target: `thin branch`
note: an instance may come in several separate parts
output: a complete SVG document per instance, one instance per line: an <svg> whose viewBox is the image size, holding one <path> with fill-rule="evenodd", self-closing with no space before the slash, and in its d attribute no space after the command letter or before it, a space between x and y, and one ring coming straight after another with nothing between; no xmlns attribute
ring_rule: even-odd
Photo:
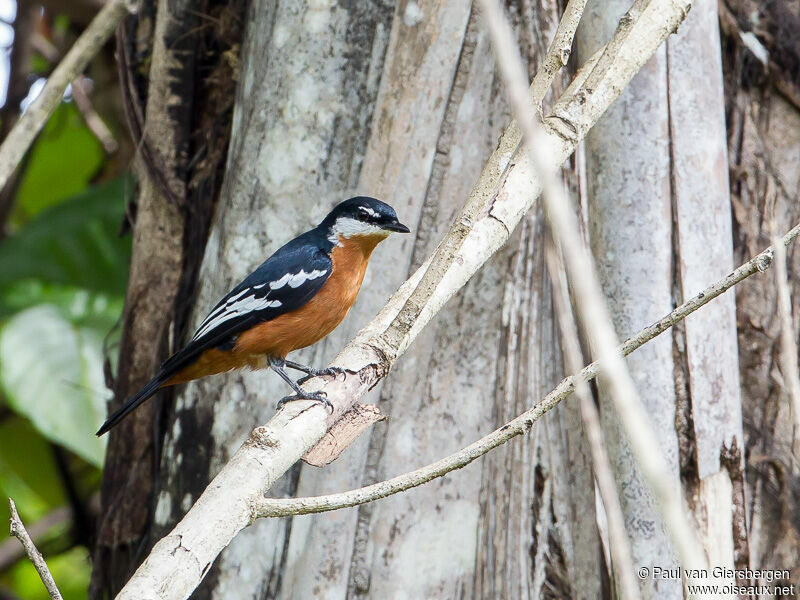
<svg viewBox="0 0 800 600"><path fill-rule="evenodd" d="M88 63L99 51L119 23L133 8L133 3L129 0L112 0L105 4L50 76L37 99L26 110L0 147L0 189L4 188L28 149L45 123L60 103L67 86L82 72Z"/></svg>
<svg viewBox="0 0 800 600"><path fill-rule="evenodd" d="M502 176L512 164L511 160L521 143L522 136L516 121L512 121L501 137L496 148L490 156L458 217L454 221L449 232L436 250L421 280L407 300L397 316L381 336L385 347L405 350L404 342L410 329L441 282L465 240L481 215L487 212L503 180ZM527 102L538 110L558 71L565 66L570 55L572 42L587 0L570 0L559 23L555 36L529 90Z"/></svg>
<svg viewBox="0 0 800 600"><path fill-rule="evenodd" d="M578 398L585 432L589 447L598 490L602 500L608 524L609 546L615 573L620 583L621 597L625 600L634 600L641 597L640 587L634 577L634 566L630 544L625 528L624 517L607 452L598 410L587 382L577 377L575 387L575 394ZM583 363L577 327L569 306L565 271L553 247L549 244L545 249L545 258L553 288L553 296L560 329L563 354L569 372L579 372Z"/></svg>
<svg viewBox="0 0 800 600"><path fill-rule="evenodd" d="M18 539L24 547L27 554L37 571L48 593L53 600L63 600L61 595L45 561L42 555L36 548L18 515L15 504L9 497L9 504L11 516L10 521L10 534Z"/></svg>
<svg viewBox="0 0 800 600"><path fill-rule="evenodd" d="M91 85L86 77L80 76L73 81L72 86L72 95L76 105L80 112L88 128L102 145L106 153L113 154L119 149L119 145L113 134L94 107L89 95Z"/></svg>
<svg viewBox="0 0 800 600"><path fill-rule="evenodd" d="M91 82L84 75L80 75L72 81L72 96L89 129L103 146L105 151L110 154L115 153L119 146L112 133L93 106L89 96L92 86ZM40 33L35 33L31 38L31 45L52 64L57 63L60 58L59 49Z"/></svg>
<svg viewBox="0 0 800 600"><path fill-rule="evenodd" d="M569 0L559 23L553 40L542 64L536 73L530 87L531 102L541 114L541 106L544 98L558 72L567 65L570 56L574 37L581 19L587 0Z"/></svg>
<svg viewBox="0 0 800 600"><path fill-rule="evenodd" d="M791 307L791 300L787 277L787 267L786 250L781 244L775 243L774 259L775 263L775 278L777 286L777 297L778 313L781 324L781 352L780 357L781 369L785 386L789 396L794 423L795 436L800 434L800 374L798 370L798 357L796 337Z"/></svg>
<svg viewBox="0 0 800 600"><path fill-rule="evenodd" d="M509 167L497 172L490 189L497 190L485 212L480 212L443 277L397 347L390 346L381 335L398 314L424 274L430 260L414 273L389 300L377 316L341 351L332 364L347 371L346 378L314 378L303 385L307 391L323 390L335 409L330 415L319 403L298 400L283 407L266 424L255 428L174 529L158 542L119 595L116 600L176 599L189 597L219 553L252 520L253 506L280 476L318 442L337 419L388 374L396 360L438 312L506 241L541 190L526 154L511 157ZM549 126L542 144L547 153L547 168L555 171L574 151L578 143L684 17L685 10L673 0L652 0L653 9L642 14L639 24L620 41L610 40L618 54L612 68L606 70L594 89L584 85L597 60L584 67L553 108L553 115L545 120ZM534 422L526 416L528 430Z"/></svg>
<svg viewBox="0 0 800 600"><path fill-rule="evenodd" d="M653 495L682 564L703 567L706 563L705 556L684 511L679 484L671 474L658 446L653 428L636 391L632 378L617 347L617 337L592 259L581 238L573 207L554 177L553 172L543 167L548 162L539 143L543 140L539 124L528 109L526 95L527 85L525 71L517 49L513 42L513 33L496 0L483 0L484 14L494 42L497 58L513 108L527 141L526 145L535 174L542 183L545 209L556 242L560 245L573 289L577 308L594 354L604 365L604 375L609 385L611 396L643 476ZM648 1L635 2L631 10L641 15L654 3ZM633 20L629 18L620 21L620 28L629 29ZM596 70L605 66L606 51L599 61ZM598 76L593 70L586 82L595 82ZM687 1L685 11L691 5Z"/></svg>
<svg viewBox="0 0 800 600"><path fill-rule="evenodd" d="M63 506L56 509L39 519L28 528L29 534L35 543L41 543L41 538L52 535L54 529L59 528L66 529L72 521L72 511L70 507ZM0 543L0 574L4 573L25 556L24 548L20 548L19 544L13 539L8 539Z"/></svg>
<svg viewBox="0 0 800 600"><path fill-rule="evenodd" d="M421 485L467 465L476 459L517 436L527 433L536 421L566 398L573 394L578 380L587 382L592 380L604 369L599 360L581 369L580 374L567 376L548 394L533 407L499 428L470 445L440 460L415 470L372 485L340 493L304 498L259 498L253 505L252 519L263 517L277 517L324 512L355 506L386 497ZM629 338L619 346L618 352L626 356L669 329L712 300L754 274L766 271L772 265L773 247L770 247L739 267L723 279L711 285L666 315ZM793 242L800 233L799 223L781 239L784 247Z"/></svg>

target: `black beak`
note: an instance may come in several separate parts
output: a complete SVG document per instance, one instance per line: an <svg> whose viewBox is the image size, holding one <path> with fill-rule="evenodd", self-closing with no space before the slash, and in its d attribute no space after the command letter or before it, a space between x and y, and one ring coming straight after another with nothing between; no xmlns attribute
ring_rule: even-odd
<svg viewBox="0 0 800 600"><path fill-rule="evenodd" d="M410 229L405 225L399 222L400 221L395 221L395 222L382 225L382 228L390 231L402 233L409 233Z"/></svg>

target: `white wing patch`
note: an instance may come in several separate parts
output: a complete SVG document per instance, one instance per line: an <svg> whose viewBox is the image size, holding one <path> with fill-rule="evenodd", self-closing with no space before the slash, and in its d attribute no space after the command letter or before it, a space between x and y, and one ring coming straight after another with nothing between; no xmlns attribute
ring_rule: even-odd
<svg viewBox="0 0 800 600"><path fill-rule="evenodd" d="M196 340L223 323L231 319L244 314L269 308L277 308L282 306L282 301L275 299L270 299L269 295L271 291L279 289L288 284L290 288L297 288L307 281L319 278L326 274L328 270L314 270L307 272L301 269L297 274L287 273L277 280L269 283L270 289L264 297L257 297L253 291L266 287L266 283L249 287L227 299L225 303L210 313L199 327L192 340Z"/></svg>
<svg viewBox="0 0 800 600"><path fill-rule="evenodd" d="M299 273L293 274L287 273L279 279L270 283L269 285L271 290L279 289L288 284L290 288L296 288L298 287L307 281L321 277L327 273L327 270L314 270L308 273L301 269Z"/></svg>

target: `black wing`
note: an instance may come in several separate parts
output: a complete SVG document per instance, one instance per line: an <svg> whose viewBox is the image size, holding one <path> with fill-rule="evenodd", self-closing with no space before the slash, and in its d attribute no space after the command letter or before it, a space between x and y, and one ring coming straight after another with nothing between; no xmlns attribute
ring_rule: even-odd
<svg viewBox="0 0 800 600"><path fill-rule="evenodd" d="M190 363L205 350L232 343L237 335L257 324L301 308L322 288L332 271L332 262L327 253L314 244L304 240L305 234L281 248L223 298L201 323L189 344L166 361L162 366L162 371L177 371Z"/></svg>
<svg viewBox="0 0 800 600"><path fill-rule="evenodd" d="M262 322L271 320L281 315L302 308L322 287L332 272L332 260L316 241L313 230L293 240L281 248L223 298L206 317L189 343L163 363L158 374L118 410L110 416L98 432L99 436L113 427L140 404L154 394L166 381L196 360L206 350L217 347L228 347L232 345L237 335Z"/></svg>

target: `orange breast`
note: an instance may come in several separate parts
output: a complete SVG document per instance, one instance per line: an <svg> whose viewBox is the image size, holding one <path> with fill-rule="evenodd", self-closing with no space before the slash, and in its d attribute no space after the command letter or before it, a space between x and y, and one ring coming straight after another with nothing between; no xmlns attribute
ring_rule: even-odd
<svg viewBox="0 0 800 600"><path fill-rule="evenodd" d="M371 252L382 237L355 237L348 239L340 238L340 244L331 251L332 273L318 293L303 307L261 324L239 335L233 352L247 354L259 354L280 357L285 357L289 352L312 345L332 332L343 320L354 303L361 286Z"/></svg>
<svg viewBox="0 0 800 600"><path fill-rule="evenodd" d="M379 236L367 237L363 236L344 239L331 251L332 273L318 293L301 308L260 324L239 335L232 350L208 349L194 362L168 380L164 386L177 384L243 367L264 368L266 356L284 357L290 352L313 344L326 336L338 326L350 310L359 292L372 250L385 237Z"/></svg>

